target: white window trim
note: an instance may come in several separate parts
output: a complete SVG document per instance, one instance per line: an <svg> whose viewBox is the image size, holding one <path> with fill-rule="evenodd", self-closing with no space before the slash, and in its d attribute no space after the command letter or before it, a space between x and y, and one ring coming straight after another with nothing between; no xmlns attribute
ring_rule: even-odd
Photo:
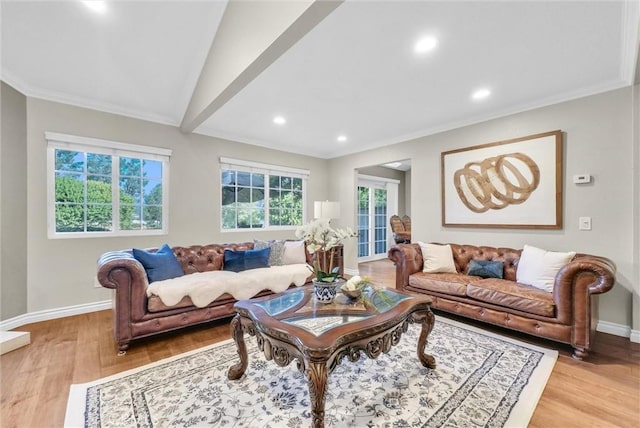
<svg viewBox="0 0 640 428"><path fill-rule="evenodd" d="M169 161L173 150L148 146L138 145L93 138L50 132L46 131L44 136L47 143L47 233L49 239L73 239L130 236L145 236L164 235L168 234L169 216L169 178L170 174ZM162 162L162 177L163 199L162 208L163 216L161 229L147 230L119 230L119 216L114 216L112 226L114 230L110 232L57 232L55 216L55 149L62 149L110 155L115 156L112 166L113 171L119 170L119 157L130 157L153 160ZM112 183L112 209L114 213L119 211L118 183Z"/></svg>
<svg viewBox="0 0 640 428"><path fill-rule="evenodd" d="M307 197L308 181L310 174L310 170L261 163L224 157L220 157L219 161L218 178L220 179L223 169L272 175L284 175L302 179L302 224L307 223ZM219 231L222 233L231 233L261 231L286 231L295 230L300 226L271 226L260 228L246 228L224 229L222 226L222 208L220 194L222 187L222 183L220 182L218 195Z"/></svg>

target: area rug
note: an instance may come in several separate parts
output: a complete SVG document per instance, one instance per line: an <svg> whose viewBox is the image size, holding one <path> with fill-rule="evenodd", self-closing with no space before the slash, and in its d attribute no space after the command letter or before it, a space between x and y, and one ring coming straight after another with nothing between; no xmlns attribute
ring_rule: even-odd
<svg viewBox="0 0 640 428"><path fill-rule="evenodd" d="M363 357L355 363L344 360L329 377L325 410L325 427L526 427L557 359L557 352L503 337L438 316L426 350L436 357L437 367L431 370L422 366L415 355L420 326L412 325L396 347L374 360ZM311 423L310 406L307 382L294 363L284 368L266 360L258 349L254 338L246 337L250 365L241 380L228 381L227 369L238 360L235 343L230 340L89 383L71 386L65 421L67 427L309 427Z"/></svg>

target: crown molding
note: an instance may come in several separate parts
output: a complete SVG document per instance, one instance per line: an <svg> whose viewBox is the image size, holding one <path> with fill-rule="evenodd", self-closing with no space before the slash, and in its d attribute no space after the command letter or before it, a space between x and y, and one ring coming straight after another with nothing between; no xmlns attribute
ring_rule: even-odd
<svg viewBox="0 0 640 428"><path fill-rule="evenodd" d="M175 126L179 126L179 120L172 118L122 107L114 104L100 102L82 97L78 97L54 91L47 90L29 85L21 79L13 75L5 69L2 72L0 79L29 98L39 99L102 112L165 125Z"/></svg>

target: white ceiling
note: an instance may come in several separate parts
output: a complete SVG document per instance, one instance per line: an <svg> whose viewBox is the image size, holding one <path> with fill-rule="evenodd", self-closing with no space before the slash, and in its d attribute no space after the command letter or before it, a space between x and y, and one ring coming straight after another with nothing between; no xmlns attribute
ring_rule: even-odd
<svg viewBox="0 0 640 428"><path fill-rule="evenodd" d="M326 158L330 158L393 143L516 112L626 86L632 84L638 49L639 6L636 1L504 2L346 1L194 131L198 133ZM223 1L181 1L109 2L106 14L96 15L78 2L2 2L2 79L27 95L175 125L180 125L227 3ZM414 55L413 44L422 35L436 35L439 45L427 55ZM470 100L471 93L479 87L489 87L493 95L480 102ZM271 121L276 114L286 117L287 123L279 127ZM339 133L347 136L347 142L335 141Z"/></svg>

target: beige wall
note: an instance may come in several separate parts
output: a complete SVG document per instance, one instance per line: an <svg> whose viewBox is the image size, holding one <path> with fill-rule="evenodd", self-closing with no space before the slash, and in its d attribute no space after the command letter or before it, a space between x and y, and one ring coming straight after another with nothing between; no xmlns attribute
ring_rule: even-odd
<svg viewBox="0 0 640 428"><path fill-rule="evenodd" d="M1 81L0 85L1 117L0 126L1 130L0 141L0 302L0 320L5 320L27 312L27 220L27 154L26 131L26 97Z"/></svg>
<svg viewBox="0 0 640 428"><path fill-rule="evenodd" d="M109 290L93 287L97 256L106 251L126 248L158 246L166 242L172 245L187 245L230 242L274 237L293 238L293 232L259 232L221 233L219 216L220 184L218 157L223 156L311 170L310 186L306 208L312 215L313 201L327 199L329 195L324 185L327 181L327 161L193 134L183 134L178 128L36 99L27 98L28 180L28 280L27 291L29 312L101 301L109 298ZM46 148L45 131L49 131L171 149L170 178L169 234L165 236L64 239L47 239Z"/></svg>
<svg viewBox="0 0 640 428"><path fill-rule="evenodd" d="M633 253L633 203L639 196L632 190L632 87L618 90L521 113L390 146L330 160L330 171L341 178L332 182L330 198L341 200L342 218L353 223L355 178L354 168L384 163L396 159L411 159L411 195L412 229L415 240L478 244L519 248L527 244L558 250L572 250L606 256L614 260L618 269L616 287L600 298L600 320L631 326L634 267L638 262ZM516 230L445 228L441 226L440 154L443 151L539 133L559 129L564 132L564 227L560 230ZM345 246L346 268L356 269L356 245L352 241ZM593 184L578 186L571 182L571 176L581 173L590 173L594 178ZM578 231L578 216L592 216L593 231Z"/></svg>

